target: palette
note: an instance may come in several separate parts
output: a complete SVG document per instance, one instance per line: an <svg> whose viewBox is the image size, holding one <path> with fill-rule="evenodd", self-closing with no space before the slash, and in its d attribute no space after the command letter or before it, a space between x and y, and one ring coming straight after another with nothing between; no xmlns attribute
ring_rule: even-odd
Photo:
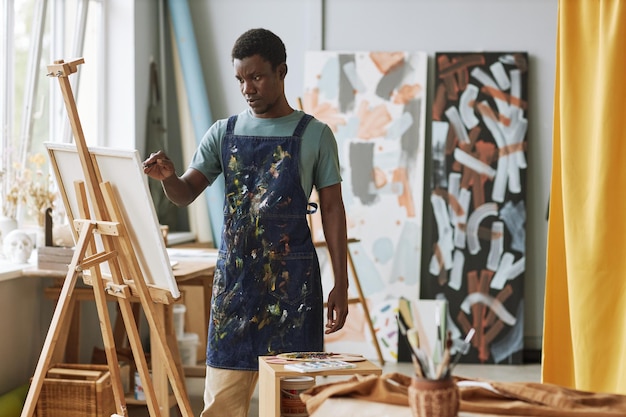
<svg viewBox="0 0 626 417"><path fill-rule="evenodd" d="M364 361L365 359L362 355L358 354L337 353L327 352L292 352L288 353L283 353L276 355L276 358L289 361L312 362L324 360L339 360L347 362L355 362Z"/></svg>

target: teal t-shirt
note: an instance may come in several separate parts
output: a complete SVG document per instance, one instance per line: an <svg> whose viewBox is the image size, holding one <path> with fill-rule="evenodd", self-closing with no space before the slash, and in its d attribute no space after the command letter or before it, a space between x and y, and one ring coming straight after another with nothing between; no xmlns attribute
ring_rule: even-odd
<svg viewBox="0 0 626 417"><path fill-rule="evenodd" d="M341 177L336 139L330 128L325 124L314 118L309 123L302 136L299 166L302 187L308 199L314 186L319 189L336 184L341 182ZM225 134L227 126L227 119L221 119L214 123L205 134L199 146L195 152L189 167L200 171L208 180L211 185L219 174L223 172L221 157L222 140ZM291 136L304 113L297 110L286 116L279 118L260 118L253 116L249 109L239 113L234 131L234 135L257 136Z"/></svg>

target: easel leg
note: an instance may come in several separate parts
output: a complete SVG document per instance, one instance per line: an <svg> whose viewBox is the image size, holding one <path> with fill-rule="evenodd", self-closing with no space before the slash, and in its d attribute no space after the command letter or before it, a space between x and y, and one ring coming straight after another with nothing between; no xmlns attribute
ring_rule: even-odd
<svg viewBox="0 0 626 417"><path fill-rule="evenodd" d="M69 266L68 273L63 284L58 302L53 315L50 327L47 334L42 351L37 364L33 378L33 382L29 389L21 415L21 417L32 417L42 388L44 379L50 366L54 351L59 335L59 329L67 326L69 317L72 309L70 301L75 287L78 275L76 269L79 262L84 257L87 247L86 243L88 238L92 236L94 225L89 225L81 230L73 259Z"/></svg>
<svg viewBox="0 0 626 417"><path fill-rule="evenodd" d="M104 288L104 282L100 274L100 267L98 266L91 269L92 276L97 277L92 283L94 294L103 340L104 348L111 377L113 391L116 402L116 409L118 413L123 416L127 415L124 391L121 382L120 368L115 345L111 320L107 306L106 294Z"/></svg>
<svg viewBox="0 0 626 417"><path fill-rule="evenodd" d="M169 387L166 368L164 362L166 360L164 355L158 349L152 351L152 363L153 381L155 392L158 398L162 399L163 408L162 409L162 417L169 417L170 413L169 394L168 389ZM155 304L155 313L164 317L165 311L165 306L161 304ZM158 336L151 330L150 332L151 346L156 346Z"/></svg>
<svg viewBox="0 0 626 417"><path fill-rule="evenodd" d="M352 274L354 278L354 283L357 290L358 296L364 312L369 329L373 339L373 343L377 353L381 367L385 362L380 347L375 330L373 326L368 306L362 290L353 259L352 254L348 247L348 261Z"/></svg>

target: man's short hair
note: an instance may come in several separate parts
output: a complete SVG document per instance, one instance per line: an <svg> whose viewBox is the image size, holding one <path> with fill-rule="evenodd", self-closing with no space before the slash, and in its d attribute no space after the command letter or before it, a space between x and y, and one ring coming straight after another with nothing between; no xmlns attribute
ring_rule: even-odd
<svg viewBox="0 0 626 417"><path fill-rule="evenodd" d="M284 44L280 38L272 32L266 29L260 28L251 29L242 34L236 41L233 47L231 55L232 60L238 59L241 60L257 54L272 65L272 69L276 69L278 65L286 62L286 49Z"/></svg>

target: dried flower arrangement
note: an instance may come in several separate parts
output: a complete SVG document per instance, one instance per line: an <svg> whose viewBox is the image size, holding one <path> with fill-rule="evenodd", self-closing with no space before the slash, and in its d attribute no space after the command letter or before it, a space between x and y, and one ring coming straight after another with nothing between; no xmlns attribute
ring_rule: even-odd
<svg viewBox="0 0 626 417"><path fill-rule="evenodd" d="M41 154L34 154L29 156L28 161L31 168L25 167L16 162L11 163L10 170L0 171L0 177L2 185L2 215L8 217L13 218L17 217L18 208L22 203L26 209L26 215L37 220L39 226L43 226L43 210L49 207L53 207L58 194L55 184L50 174L46 171L46 158Z"/></svg>

